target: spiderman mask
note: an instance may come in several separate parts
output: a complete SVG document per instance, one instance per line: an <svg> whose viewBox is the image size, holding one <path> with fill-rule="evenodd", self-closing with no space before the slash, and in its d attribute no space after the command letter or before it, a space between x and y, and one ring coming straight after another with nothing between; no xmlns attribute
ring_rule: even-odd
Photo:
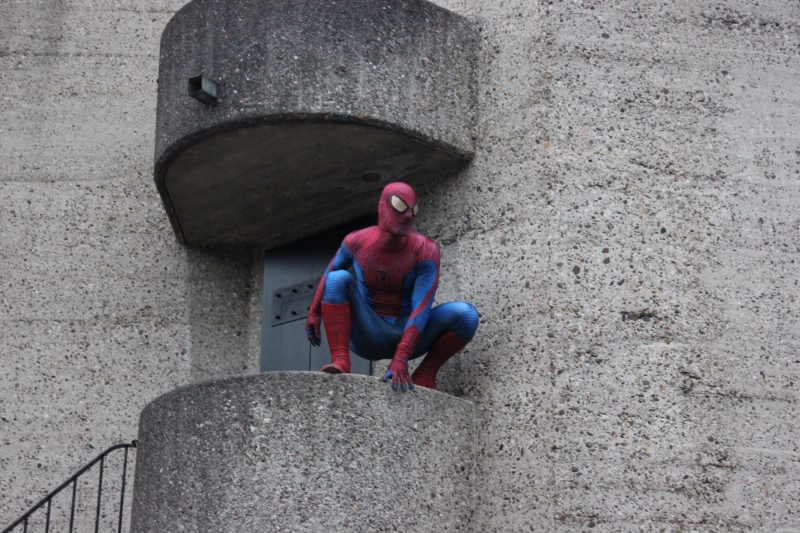
<svg viewBox="0 0 800 533"><path fill-rule="evenodd" d="M411 231L418 209L416 195L413 189L407 184L400 182L395 182L387 185L383 190L379 204L379 219L378 224L381 231L397 237L404 237Z"/></svg>

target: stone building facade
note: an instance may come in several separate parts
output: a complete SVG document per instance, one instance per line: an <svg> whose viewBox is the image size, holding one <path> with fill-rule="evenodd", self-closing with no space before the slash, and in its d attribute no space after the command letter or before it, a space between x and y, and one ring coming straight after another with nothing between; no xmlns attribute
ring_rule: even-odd
<svg viewBox="0 0 800 533"><path fill-rule="evenodd" d="M479 30L477 156L461 174L422 190L418 229L439 241L444 261L438 300L471 300L483 315L477 336L465 352L443 370L442 390L474 402L478 415L477 491L470 523L473 531L800 531L798 265L800 246L800 111L800 6L788 1L724 2L454 0L437 3L471 20ZM259 372L263 249L202 249L178 244L158 196L152 177L159 38L182 1L38 0L0 3L0 284L0 525L5 526L104 447L135 438L143 405L178 385Z"/></svg>

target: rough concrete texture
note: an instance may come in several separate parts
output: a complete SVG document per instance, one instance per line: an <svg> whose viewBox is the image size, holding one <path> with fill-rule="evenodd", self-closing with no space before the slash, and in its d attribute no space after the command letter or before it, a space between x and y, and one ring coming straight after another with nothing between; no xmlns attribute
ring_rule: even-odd
<svg viewBox="0 0 800 533"><path fill-rule="evenodd" d="M259 372L260 361L260 328L257 323L261 314L261 299L263 270L261 253L246 249L229 248L225 249L191 249L187 251L190 287L188 302L188 321L191 337L191 381L196 382Z"/></svg>
<svg viewBox="0 0 800 533"><path fill-rule="evenodd" d="M258 317L248 322L246 260L237 260L235 269L227 268L229 252L189 252L176 243L152 180L158 41L165 24L182 2L33 1L0 3L0 180L0 430L0 529L111 444L135 439L140 409L156 396L194 379L243 374L246 363L258 369ZM246 324L247 353L224 334L234 324ZM227 290L234 279L246 280L234 290ZM210 330L216 326L220 334L212 344ZM236 356L218 348L227 344ZM260 292L260 280L251 285ZM212 349L218 360L209 361Z"/></svg>
<svg viewBox="0 0 800 533"><path fill-rule="evenodd" d="M363 0L349 0L321 3L312 0L288 1L241 0L233 3L219 0L193 0L171 19L162 36L156 147L157 161L197 134L232 122L269 117L336 117L365 120L419 137L457 154L470 155L474 149L474 107L475 31L464 18L425 0L391 0L380 3ZM219 106L208 110L187 95L188 78L201 73L221 84Z"/></svg>
<svg viewBox="0 0 800 533"><path fill-rule="evenodd" d="M442 244L442 288L436 300L464 299L474 302L484 317L477 336L466 352L444 368L440 387L476 402L480 425L475 531L791 531L799 528L797 248L798 237L798 5L792 2L562 2L442 0L443 5L480 26L478 154L470 169L451 182L424 191L418 226ZM139 408L156 396L190 380L194 369L216 369L197 378L235 373L227 354L209 349L196 357L187 301L204 299L218 313L229 303L236 313L253 307L224 292L228 277L240 279L247 263L217 251L201 257L178 247L151 181L158 41L166 22L182 2L76 1L1 3L0 194L0 298L0 524L8 523L30 503L112 442L135 437ZM257 345L257 316L250 312L247 346ZM248 321L228 316L218 330ZM205 277L197 278L201 262L208 261Z"/></svg>
<svg viewBox="0 0 800 533"><path fill-rule="evenodd" d="M256 126L239 126L223 133L214 134L181 151L169 164L156 168L156 179L178 237L190 245L231 245L267 248L289 243L375 211L375 199L387 182L402 181L414 185L450 176L466 166L467 161L387 129L343 123L290 121ZM329 209L319 209L329 198L337 198Z"/></svg>
<svg viewBox="0 0 800 533"><path fill-rule="evenodd" d="M288 531L305 532L332 531L395 531L414 532L467 531L474 506L470 480L474 478L474 406L469 402L424 388L402 393L372 377L290 372L276 372L185 387L156 399L142 411L131 531L141 533L155 531Z"/></svg>
<svg viewBox="0 0 800 533"><path fill-rule="evenodd" d="M455 270L460 297L474 302L483 316L477 337L459 363L460 374L445 366L449 386L476 402L482 422L479 467L482 488L475 521L476 531L800 531L800 451L798 447L798 280L800 143L797 88L800 84L800 10L794 2L488 2L453 0L441 3L481 25L479 150L471 167L457 182L427 192L420 210L420 228L438 239Z"/></svg>
<svg viewBox="0 0 800 533"><path fill-rule="evenodd" d="M181 9L168 24L161 39L157 120L155 178L178 237L191 245L255 244L274 247L373 211L373 198L388 181L422 182L458 171L474 154L476 31L466 19L424 0L345 0L334 2L283 0L194 0ZM201 74L219 84L219 104L208 106L188 96L188 80ZM321 200L336 197L336 208L318 210Z"/></svg>

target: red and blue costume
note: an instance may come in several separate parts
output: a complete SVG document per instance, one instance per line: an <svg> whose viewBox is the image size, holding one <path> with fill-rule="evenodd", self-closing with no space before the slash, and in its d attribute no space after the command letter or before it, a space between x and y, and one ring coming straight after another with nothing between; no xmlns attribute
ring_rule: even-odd
<svg viewBox="0 0 800 533"><path fill-rule="evenodd" d="M395 389L418 385L436 389L436 373L446 361L465 346L472 338L478 326L478 313L470 303L454 302L432 307L438 283L440 257L438 245L426 236L411 230L417 211L416 194L409 185L397 182L387 185L382 192L379 205L379 225L352 232L346 238L324 274L309 310L305 333L313 344L320 344L320 319L324 322L333 362L322 368L325 373L350 373L349 350L369 360L392 359L384 380L391 378ZM411 377L408 372L408 360L428 354ZM352 266L356 276L348 271Z"/></svg>

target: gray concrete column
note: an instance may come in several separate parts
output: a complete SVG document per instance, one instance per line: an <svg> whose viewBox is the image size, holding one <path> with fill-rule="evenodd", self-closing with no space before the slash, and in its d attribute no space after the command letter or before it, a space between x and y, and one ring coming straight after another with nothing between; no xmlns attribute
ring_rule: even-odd
<svg viewBox="0 0 800 533"><path fill-rule="evenodd" d="M396 392L372 376L332 376L320 373L280 372L204 383L175 390L151 402L141 414L131 532L135 533L185 531L243 532L256 531L399 531L408 532L469 531L472 511L471 480L474 476L474 405L450 395L419 388L407 393Z"/></svg>

